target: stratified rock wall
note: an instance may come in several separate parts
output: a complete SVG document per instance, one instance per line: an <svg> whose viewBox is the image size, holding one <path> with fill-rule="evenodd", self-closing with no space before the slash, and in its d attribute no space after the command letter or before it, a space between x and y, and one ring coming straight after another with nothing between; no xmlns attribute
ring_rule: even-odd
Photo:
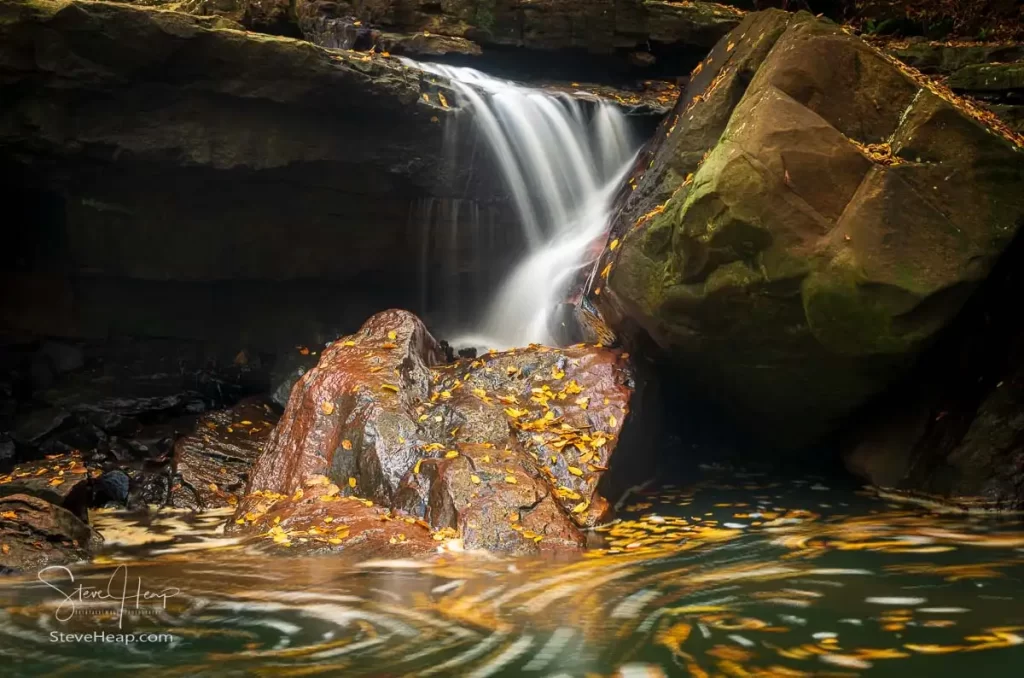
<svg viewBox="0 0 1024 678"><path fill-rule="evenodd" d="M354 328L369 312L393 304L416 304L420 254L438 235L427 230L421 213L475 215L492 250L480 252L490 274L499 276L519 250L520 234L504 202L504 190L486 152L447 153L444 127L458 99L443 80L379 55L332 52L303 41L220 28L218 19L109 3L2 0L0 4L0 192L13 221L5 249L13 254L1 274L0 326L70 335L127 334L207 338L222 329L236 341L245 333L262 345L317 329L328 335L328 321ZM448 241L455 257L474 248L474 229L464 224L441 225L464 234L459 242Z"/></svg>

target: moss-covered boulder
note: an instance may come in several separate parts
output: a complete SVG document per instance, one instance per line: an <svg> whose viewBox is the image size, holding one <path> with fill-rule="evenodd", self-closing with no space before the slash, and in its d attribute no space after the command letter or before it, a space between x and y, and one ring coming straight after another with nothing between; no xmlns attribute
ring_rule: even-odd
<svg viewBox="0 0 1024 678"><path fill-rule="evenodd" d="M622 206L602 271L608 279L597 298L614 325L645 331L682 369L765 439L789 447L814 442L911 364L922 348L950 321L1014 235L1024 215L1024 161L1019 138L991 118L834 25L809 16L771 11L750 15L712 50L650 150Z"/></svg>

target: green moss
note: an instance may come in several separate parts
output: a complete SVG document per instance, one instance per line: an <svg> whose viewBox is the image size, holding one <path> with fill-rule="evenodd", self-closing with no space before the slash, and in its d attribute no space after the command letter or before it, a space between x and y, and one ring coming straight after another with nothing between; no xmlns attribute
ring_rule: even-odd
<svg viewBox="0 0 1024 678"><path fill-rule="evenodd" d="M813 274L804 281L802 288L802 300L807 323L816 339L831 352L847 355L895 354L911 351L915 339L913 336L901 336L893 330L891 313L876 295L869 294L860 286L854 271L840 267L834 267L829 270Z"/></svg>
<svg viewBox="0 0 1024 678"><path fill-rule="evenodd" d="M495 22L495 8L496 0L478 0L475 9L474 17L473 21L476 27L489 32L493 29Z"/></svg>

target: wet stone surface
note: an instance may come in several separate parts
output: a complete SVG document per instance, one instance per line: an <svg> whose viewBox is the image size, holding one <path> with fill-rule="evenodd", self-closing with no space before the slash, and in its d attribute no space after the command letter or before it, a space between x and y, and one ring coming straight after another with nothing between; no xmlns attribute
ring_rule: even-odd
<svg viewBox="0 0 1024 678"><path fill-rule="evenodd" d="M324 478L341 496L352 496L394 509L397 515L423 520L437 535L460 538L465 547L531 553L551 549L582 549L585 541L579 528L593 525L608 516L608 503L596 491L628 413L632 384L626 356L619 351L582 345L562 350L535 346L443 364L443 350L417 318L403 311L389 311L372 316L358 333L338 340L323 353L319 365L305 374L293 390L288 407L253 470L251 483L237 513L235 529L246 533L260 529L258 517L275 510L273 503L304 489L315 479ZM307 509L291 505L287 512L294 522Z"/></svg>

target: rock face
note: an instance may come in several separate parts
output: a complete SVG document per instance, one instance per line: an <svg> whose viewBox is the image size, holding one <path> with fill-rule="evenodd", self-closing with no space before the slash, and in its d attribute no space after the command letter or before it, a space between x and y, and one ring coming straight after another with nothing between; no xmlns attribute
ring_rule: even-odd
<svg viewBox="0 0 1024 678"><path fill-rule="evenodd" d="M579 528L593 525L608 513L607 502L597 494L597 484L607 465L629 408L630 375L618 351L582 346L561 350L533 347L442 365L443 352L416 317L403 311L388 311L372 317L357 334L338 340L322 354L319 365L305 374L295 386L285 412L254 469L247 493L235 516L247 530L274 506L266 498L294 497L297 491L327 484L330 497L351 495L395 509L399 514L423 520L438 534L461 537L465 546L527 553L550 548L580 548L584 542Z"/></svg>
<svg viewBox="0 0 1024 678"><path fill-rule="evenodd" d="M0 569L18 572L32 572L49 565L57 565L84 560L88 557L89 549L99 544L102 540L96 532L70 512L39 498L22 494L15 494L0 498Z"/></svg>
<svg viewBox="0 0 1024 678"><path fill-rule="evenodd" d="M645 331L681 368L764 439L792 448L808 444L836 427L843 418L907 370L924 346L950 321L1016 233L1024 212L1024 158L1011 131L990 129L950 101L952 96L835 26L807 15L766 12L750 15L700 64L686 93L650 151L621 213L606 292L598 299L613 325Z"/></svg>
<svg viewBox="0 0 1024 678"><path fill-rule="evenodd" d="M969 506L1015 510L1024 509L1024 323L1015 303L1024 295L1024 277L1021 273L1024 242L1017 238L954 323L908 378L868 411L841 438L846 442L845 459L847 468L873 484L948 498Z"/></svg>
<svg viewBox="0 0 1024 678"><path fill-rule="evenodd" d="M494 249L483 256L498 276L517 251L520 230L510 223L498 172L489 171L485 153L476 167L445 162L444 127L457 99L444 80L402 65L397 58L329 51L302 41L220 28L209 18L111 3L2 0L0 8L0 196L15 222L34 225L9 236L4 247L19 254L0 276L0 326L67 336L137 335L217 338L247 334L257 346L276 348L295 335L328 331L328 316L343 329L354 327L373 309L417 301L418 271L396 262L419 261L423 240L432 237L414 217L414 209L428 199L434 207L458 202L463 215L477 214ZM339 317L337 297L354 289L370 290L343 306L351 316ZM462 228L467 238L451 247L470 249L470 229ZM267 314L282 319L278 324L265 323Z"/></svg>
<svg viewBox="0 0 1024 678"><path fill-rule="evenodd" d="M903 61L927 74L945 78L946 84L956 92L982 102L1003 119L1010 128L1018 133L1024 133L1024 44L948 44L923 41L893 41L879 40L879 46Z"/></svg>
<svg viewBox="0 0 1024 678"><path fill-rule="evenodd" d="M597 54L608 54L618 51L652 51L652 43L680 44L706 48L736 25L743 12L726 4L703 2L672 2L656 0L542 0L525 3L512 0L451 0L439 3L420 0L401 0L330 2L322 0L297 0L296 13L302 33L312 41L326 46L364 49L376 43L408 53L448 53L479 54L480 47L507 46L541 50L578 49Z"/></svg>

